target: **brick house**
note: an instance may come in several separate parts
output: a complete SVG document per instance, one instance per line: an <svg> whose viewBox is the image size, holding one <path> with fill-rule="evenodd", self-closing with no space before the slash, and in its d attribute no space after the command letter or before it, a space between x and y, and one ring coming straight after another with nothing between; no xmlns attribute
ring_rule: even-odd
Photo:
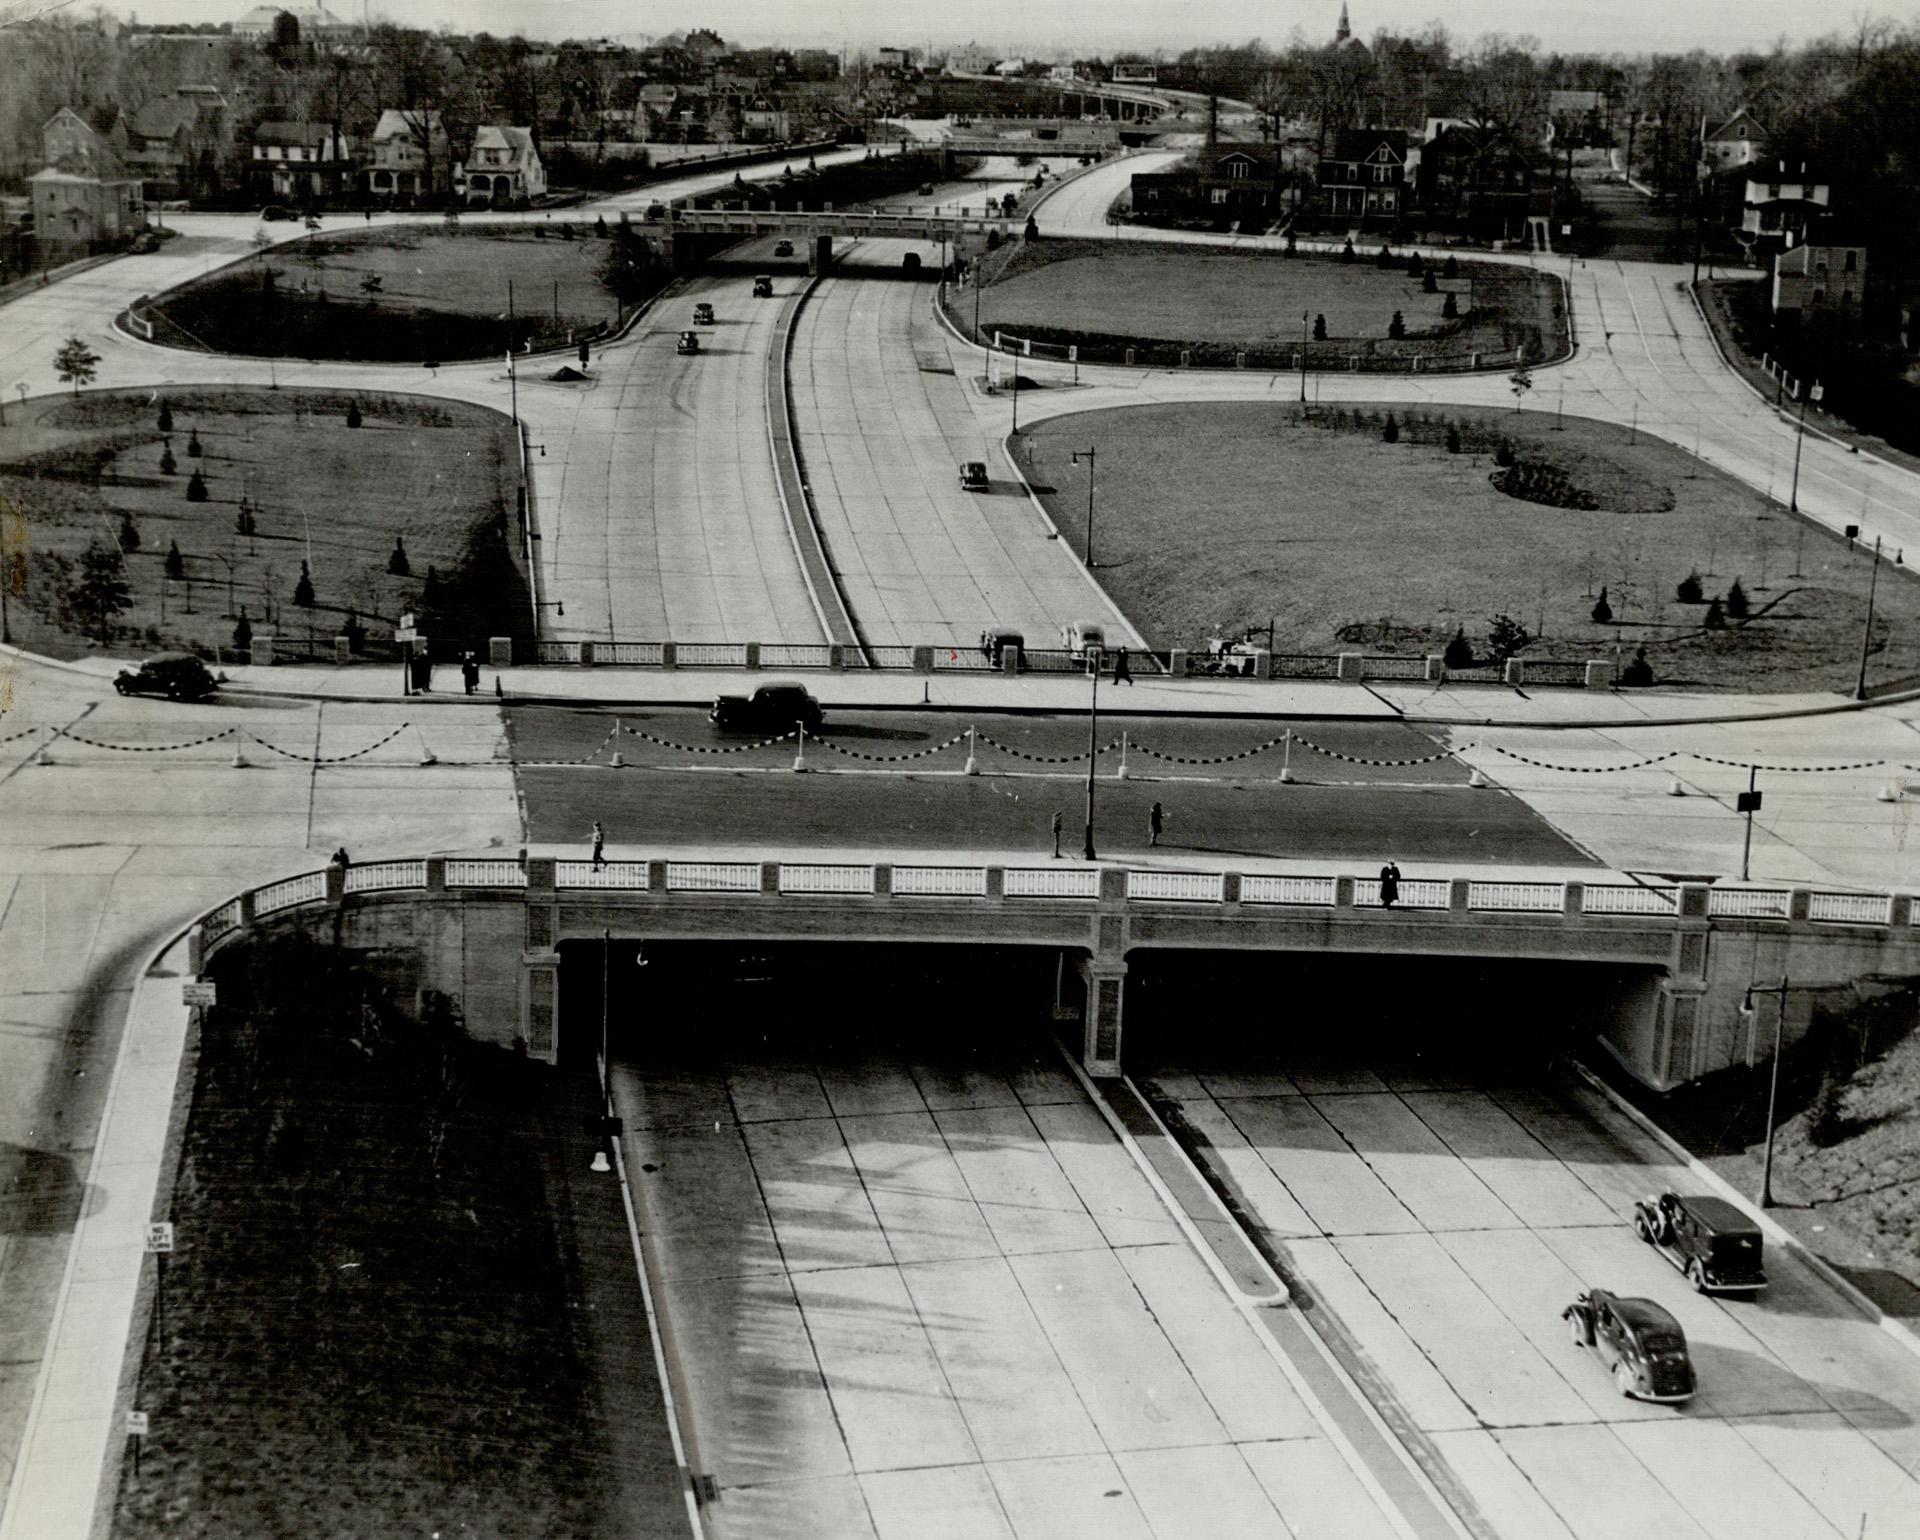
<svg viewBox="0 0 1920 1540"><path fill-rule="evenodd" d="M1806 239L1782 252L1776 260L1771 289L1771 308L1777 320L1795 316L1801 323L1858 321L1861 311L1867 275L1867 251L1864 242L1847 235L1816 226Z"/></svg>
<svg viewBox="0 0 1920 1540"><path fill-rule="evenodd" d="M292 200L304 203L333 196L350 182L353 172L350 141L327 124L267 120L257 126L250 137L249 180L255 195L265 200Z"/></svg>
<svg viewBox="0 0 1920 1540"><path fill-rule="evenodd" d="M1336 225L1391 225L1403 215L1411 188L1410 165L1418 166L1418 157L1411 157L1406 133L1394 129L1338 129L1318 163L1316 209L1322 218Z"/></svg>
<svg viewBox="0 0 1920 1540"><path fill-rule="evenodd" d="M126 240L146 222L142 181L121 158L128 141L124 125L116 114L105 130L96 128L71 107L62 107L43 127L43 149L46 166L28 178L38 244L50 256L72 256Z"/></svg>
<svg viewBox="0 0 1920 1540"><path fill-rule="evenodd" d="M1281 211L1280 191L1282 182L1279 158L1272 150L1239 145L1210 151L1167 172L1135 175L1132 179L1132 205L1136 215L1210 219L1222 225L1237 222L1244 227L1261 227L1278 217Z"/></svg>
<svg viewBox="0 0 1920 1540"><path fill-rule="evenodd" d="M1534 154L1511 136L1467 123L1445 126L1423 149L1419 167L1419 200L1429 220L1487 239L1517 239L1527 234L1529 214L1535 212L1535 180L1538 173Z"/></svg>

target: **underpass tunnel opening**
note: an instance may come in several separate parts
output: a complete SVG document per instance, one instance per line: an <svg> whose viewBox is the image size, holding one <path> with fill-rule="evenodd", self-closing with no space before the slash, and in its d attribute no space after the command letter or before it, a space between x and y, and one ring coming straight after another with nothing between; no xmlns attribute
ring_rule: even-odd
<svg viewBox="0 0 1920 1540"><path fill-rule="evenodd" d="M592 1065L600 1049L604 976L605 1028L611 1062L663 1068L758 1062L854 1062L878 1058L983 1066L1055 1054L1048 1038L1058 1014L1078 1019L1083 990L1074 952L1036 946L833 942L645 941L617 938L561 941L558 1046L562 1063Z"/></svg>
<svg viewBox="0 0 1920 1540"><path fill-rule="evenodd" d="M1289 1062L1324 1068L1369 1069L1387 1078L1533 1080L1559 1057L1603 1035L1622 1041L1655 1011L1662 971L1653 967L1576 961L1425 955L1137 949L1130 954L1125 1000L1125 1069L1134 1076L1212 1065L1285 1068Z"/></svg>

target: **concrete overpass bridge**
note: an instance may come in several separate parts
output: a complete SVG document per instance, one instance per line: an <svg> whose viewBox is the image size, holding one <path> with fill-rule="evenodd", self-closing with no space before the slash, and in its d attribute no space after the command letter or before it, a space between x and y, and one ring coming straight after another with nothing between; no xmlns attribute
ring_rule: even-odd
<svg viewBox="0 0 1920 1540"><path fill-rule="evenodd" d="M1512 880L1493 867L1455 876L1403 880L1395 905L1383 906L1377 880L1336 872L1272 874L1068 864L1016 865L854 860L629 859L602 864L539 852L512 859L387 859L307 873L243 893L202 918L192 934L191 968L204 973L221 950L264 925L300 925L347 946L402 959L416 987L441 991L459 1003L472 1035L557 1060L568 944L789 943L836 947L875 943L1036 947L1072 963L1083 1061L1092 1074L1121 1073L1131 965L1153 951L1310 952L1362 958L1387 954L1568 966L1580 983L1541 1001L1543 1035L1569 1028L1600 1033L1639 1076L1661 1089L1768 1052L1776 1009L1789 1041L1805 1029L1819 987L1844 988L1860 976L1920 974L1920 906L1911 895L1639 881L1599 868L1564 881ZM1793 978L1795 992L1763 997L1764 1038L1742 1003L1754 979Z"/></svg>

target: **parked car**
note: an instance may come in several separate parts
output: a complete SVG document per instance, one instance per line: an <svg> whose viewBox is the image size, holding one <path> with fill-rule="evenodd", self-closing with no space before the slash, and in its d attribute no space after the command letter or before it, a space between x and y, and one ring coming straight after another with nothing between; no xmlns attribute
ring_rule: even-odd
<svg viewBox="0 0 1920 1540"><path fill-rule="evenodd" d="M680 331L676 347L676 351L681 354L697 354L700 350L700 341L697 333L690 330Z"/></svg>
<svg viewBox="0 0 1920 1540"><path fill-rule="evenodd" d="M959 465L959 482L962 488L969 491L985 491L990 486L985 461L966 461Z"/></svg>
<svg viewBox="0 0 1920 1540"><path fill-rule="evenodd" d="M1621 1395L1631 1398L1672 1403L1686 1402L1695 1394L1696 1384L1684 1333L1677 1320L1664 1307L1644 1298L1617 1296L1595 1287L1582 1293L1563 1311L1574 1345L1595 1348L1610 1370Z"/></svg>
<svg viewBox="0 0 1920 1540"><path fill-rule="evenodd" d="M725 730L779 735L792 731L798 722L810 733L817 733L823 724L824 714L819 704L803 685L792 681L774 681L760 686L751 696L723 695L717 697L709 715L710 722Z"/></svg>
<svg viewBox="0 0 1920 1540"><path fill-rule="evenodd" d="M142 661L134 671L122 671L115 677L114 686L120 695L156 695L175 700L196 701L213 694L217 688L216 681L199 658L187 653L160 653Z"/></svg>
<svg viewBox="0 0 1920 1540"><path fill-rule="evenodd" d="M1758 1224L1733 1204L1715 1196L1683 1195L1667 1191L1635 1201L1633 1222L1636 1232L1684 1274L1700 1293L1755 1291L1765 1286L1762 1239Z"/></svg>
<svg viewBox="0 0 1920 1540"><path fill-rule="evenodd" d="M753 297L773 297L772 278L767 275L757 275L753 281Z"/></svg>
<svg viewBox="0 0 1920 1540"><path fill-rule="evenodd" d="M920 184L918 191L918 196L931 196L934 191L934 184L930 182Z"/></svg>
<svg viewBox="0 0 1920 1540"><path fill-rule="evenodd" d="M1103 625L1091 622L1074 622L1062 628L1062 645L1067 651L1082 655L1092 652L1104 651L1105 646Z"/></svg>
<svg viewBox="0 0 1920 1540"><path fill-rule="evenodd" d="M1010 653L1018 664L1024 652L1024 635L1018 631L1001 628L995 628L981 632L980 647L990 666L997 669L1002 667L1005 657Z"/></svg>
<svg viewBox="0 0 1920 1540"><path fill-rule="evenodd" d="M773 254L777 257L792 257L795 253L793 242L789 239L784 239L777 240Z"/></svg>
<svg viewBox="0 0 1920 1540"><path fill-rule="evenodd" d="M276 205L268 205L262 209L260 217L263 222L292 222L299 218L295 211L284 206Z"/></svg>
<svg viewBox="0 0 1920 1540"><path fill-rule="evenodd" d="M701 302L694 305L693 317L694 325L699 326L703 325L710 326L716 323L712 304L708 302Z"/></svg>

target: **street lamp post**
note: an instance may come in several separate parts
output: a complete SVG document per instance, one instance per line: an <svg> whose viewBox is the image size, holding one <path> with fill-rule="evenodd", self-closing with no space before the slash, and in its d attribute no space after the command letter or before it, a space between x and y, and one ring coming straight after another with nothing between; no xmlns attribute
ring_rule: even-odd
<svg viewBox="0 0 1920 1540"><path fill-rule="evenodd" d="M1083 858L1089 862L1097 860L1094 834L1097 755L1097 702L1100 667L1096 656L1089 671L1091 688L1090 701L1088 752Z"/></svg>
<svg viewBox="0 0 1920 1540"><path fill-rule="evenodd" d="M1076 466L1084 457L1089 469L1087 512L1084 551L1084 562L1087 569L1091 570L1097 565L1093 558L1094 498L1094 481L1096 449L1091 447L1085 451L1073 451L1070 462Z"/></svg>
<svg viewBox="0 0 1920 1540"><path fill-rule="evenodd" d="M1881 548L1881 537L1875 536L1873 563L1870 573L1870 582L1859 669L1854 698L1859 701L1866 700L1866 676L1871 637L1871 630Z"/></svg>
<svg viewBox="0 0 1920 1540"><path fill-rule="evenodd" d="M1822 384L1816 382L1801 396L1796 441L1796 449L1790 495L1790 511L1797 512L1797 491L1804 440L1806 411L1809 402L1819 400L1824 393Z"/></svg>
<svg viewBox="0 0 1920 1540"><path fill-rule="evenodd" d="M1786 999L1792 987L1784 974L1778 986L1749 986L1740 1013L1751 1023L1754 1013L1753 998L1754 994L1771 994L1777 996L1777 1006L1766 1122L1767 1129L1761 1188L1758 1200L1762 1209L1775 1206L1771 1183L1776 1124L1777 1099Z"/></svg>
<svg viewBox="0 0 1920 1540"><path fill-rule="evenodd" d="M1307 362L1309 313L1303 310L1302 319L1302 338L1300 384L1300 401L1304 408L1307 402Z"/></svg>

